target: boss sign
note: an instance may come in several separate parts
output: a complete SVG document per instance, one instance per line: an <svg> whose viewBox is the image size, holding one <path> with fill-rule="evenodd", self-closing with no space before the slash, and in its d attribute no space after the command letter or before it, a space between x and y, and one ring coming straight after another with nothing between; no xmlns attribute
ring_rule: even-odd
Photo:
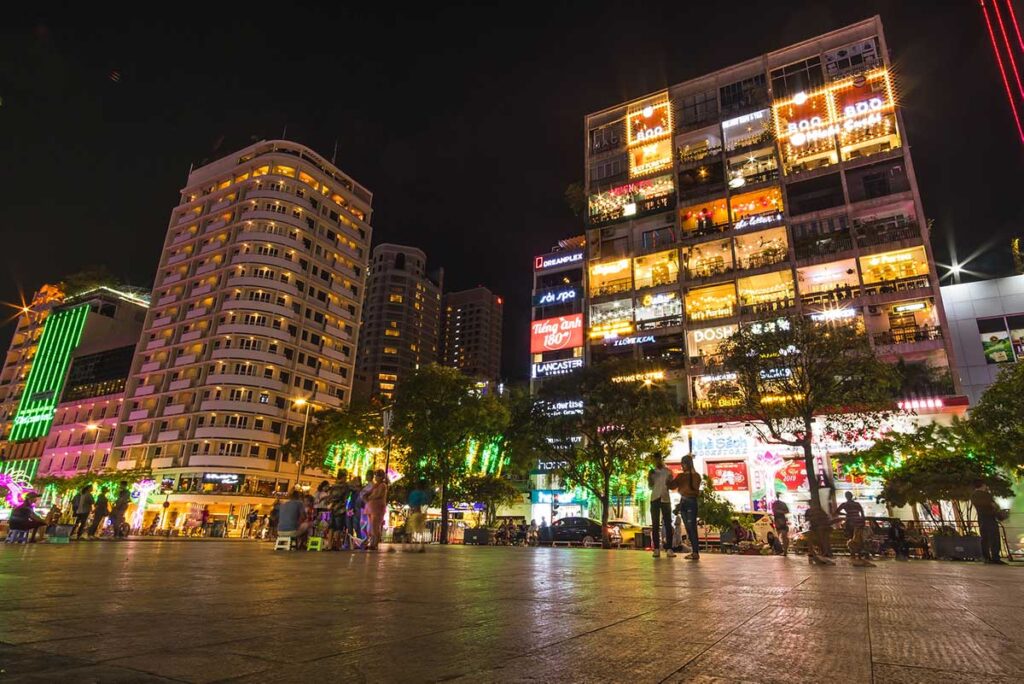
<svg viewBox="0 0 1024 684"><path fill-rule="evenodd" d="M531 324L531 353L541 353L574 348L583 345L583 314L575 314L568 316L562 316L536 321Z"/></svg>

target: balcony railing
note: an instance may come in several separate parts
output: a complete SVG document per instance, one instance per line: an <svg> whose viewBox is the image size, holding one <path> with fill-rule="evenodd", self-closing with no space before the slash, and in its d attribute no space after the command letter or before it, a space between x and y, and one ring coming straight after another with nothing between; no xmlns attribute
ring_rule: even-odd
<svg viewBox="0 0 1024 684"><path fill-rule="evenodd" d="M920 232L919 227L915 221L907 224L895 226L891 224L862 225L856 228L856 240L860 246L870 246L920 238Z"/></svg>
<svg viewBox="0 0 1024 684"><path fill-rule="evenodd" d="M718 157L721 153L722 149L720 145L719 146L707 148L679 154L679 164L682 166L687 166L701 162L711 157Z"/></svg>
<svg viewBox="0 0 1024 684"><path fill-rule="evenodd" d="M755 173L745 174L741 174L744 180L744 185L752 185L777 180L779 177L779 172L778 168L775 168Z"/></svg>
<svg viewBox="0 0 1024 684"><path fill-rule="evenodd" d="M860 287L849 285L842 286L837 286L831 290L807 293L801 296L801 302L805 305L829 305L852 300L860 295Z"/></svg>
<svg viewBox="0 0 1024 684"><path fill-rule="evenodd" d="M769 301L746 304L742 304L740 308L741 315L759 315L779 312L783 312L795 306L796 302L794 297L786 297Z"/></svg>
<svg viewBox="0 0 1024 684"><path fill-rule="evenodd" d="M936 327L923 326L918 328L897 329L875 333L871 336L875 345L883 345L906 344L924 342L942 339L943 335L941 327Z"/></svg>
<svg viewBox="0 0 1024 684"><path fill-rule="evenodd" d="M820 238L807 240L796 243L795 247L796 259L802 259L830 255L835 253L852 249L853 245L851 237L847 234L843 233Z"/></svg>
<svg viewBox="0 0 1024 684"><path fill-rule="evenodd" d="M727 231L730 227L729 222L702 226L692 230L683 232L683 238L688 239L696 237L701 237L718 234Z"/></svg>
<svg viewBox="0 0 1024 684"><path fill-rule="evenodd" d="M887 281L883 281L869 284L864 286L864 295L876 295L930 288L931 284L928 276L922 275Z"/></svg>
<svg viewBox="0 0 1024 684"><path fill-rule="evenodd" d="M733 271L731 264L721 263L712 263L702 264L692 267L688 267L686 271L688 279L699 279L712 277Z"/></svg>
<svg viewBox="0 0 1024 684"><path fill-rule="evenodd" d="M776 264L786 260L788 255L786 250L780 248L767 250L752 255L745 259L741 258L737 261L739 270L750 270L764 267Z"/></svg>
<svg viewBox="0 0 1024 684"><path fill-rule="evenodd" d="M623 292L632 290L632 280L628 278L613 281L609 281L597 286L591 287L591 296L601 296Z"/></svg>

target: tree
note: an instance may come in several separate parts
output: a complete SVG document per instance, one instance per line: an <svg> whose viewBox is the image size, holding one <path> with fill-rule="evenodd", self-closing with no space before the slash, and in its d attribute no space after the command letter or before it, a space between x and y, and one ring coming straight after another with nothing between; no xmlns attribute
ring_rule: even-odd
<svg viewBox="0 0 1024 684"><path fill-rule="evenodd" d="M560 462L559 473L567 483L587 490L600 502L604 546L610 545L607 525L614 479L636 477L645 469L645 457L665 447L670 436L679 429L680 417L673 400L663 384L642 373L634 363L617 361L593 365L568 375L546 381L539 393L534 412L538 447L548 460Z"/></svg>
<svg viewBox="0 0 1024 684"><path fill-rule="evenodd" d="M823 435L841 444L875 433L891 415L899 382L893 367L875 358L865 334L854 325L818 323L800 315L742 327L722 344L721 351L727 378L712 385L710 393L734 415L748 424L764 442L802 449L812 497L817 498L821 482L815 470L813 454L814 426L818 425Z"/></svg>
<svg viewBox="0 0 1024 684"><path fill-rule="evenodd" d="M509 421L508 408L494 395L482 396L472 379L453 369L432 364L421 368L402 382L396 395L394 426L395 436L407 452L404 476L427 481L439 488L441 513L441 543L447 543L449 518L448 504L452 499L453 490L468 473L466 451L472 439L478 442L504 433Z"/></svg>
<svg viewBox="0 0 1024 684"><path fill-rule="evenodd" d="M567 205L575 217L580 218L584 216L587 209L587 199L583 183L576 181L567 186L564 196Z"/></svg>
<svg viewBox="0 0 1024 684"><path fill-rule="evenodd" d="M736 513L735 509L729 501L716 494L714 490L713 482L710 476L704 476L703 485L699 493L698 502L698 513L699 519L706 527L714 529L721 530L729 526Z"/></svg>
<svg viewBox="0 0 1024 684"><path fill-rule="evenodd" d="M515 503L520 500L521 493L512 483L502 476L486 474L469 476L462 481L460 489L463 495L468 502L484 504L484 516L486 525L493 525L498 507Z"/></svg>
<svg viewBox="0 0 1024 684"><path fill-rule="evenodd" d="M313 468L335 475L342 467L352 471L350 475L364 477L367 470L384 463L378 463L378 455L383 440L380 410L374 405L357 403L345 408L311 411L306 429L305 447L303 452L303 421L289 426L288 437L282 448L282 454L287 458L297 461L302 457L303 471Z"/></svg>
<svg viewBox="0 0 1024 684"><path fill-rule="evenodd" d="M68 297L103 286L116 288L122 285L122 280L111 272L106 265L100 264L89 266L66 276L59 285Z"/></svg>
<svg viewBox="0 0 1024 684"><path fill-rule="evenodd" d="M999 464L1020 476L1024 475L1024 362L1002 369L997 379L982 395L977 405L970 414L969 423L977 438L987 452Z"/></svg>

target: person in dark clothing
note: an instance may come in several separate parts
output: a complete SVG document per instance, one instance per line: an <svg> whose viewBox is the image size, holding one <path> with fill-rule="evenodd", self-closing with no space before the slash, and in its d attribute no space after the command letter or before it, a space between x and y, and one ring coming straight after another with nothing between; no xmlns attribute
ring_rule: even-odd
<svg viewBox="0 0 1024 684"><path fill-rule="evenodd" d="M110 517L114 531L114 538L119 539L127 538L127 532L124 528L125 517L130 501L130 492L127 481L121 481L119 490L112 509Z"/></svg>
<svg viewBox="0 0 1024 684"><path fill-rule="evenodd" d="M101 487L99 495L96 500L94 509L92 522L88 529L88 539L97 539L97 531L104 520L108 515L110 511L109 501L106 495L106 490Z"/></svg>
<svg viewBox="0 0 1024 684"><path fill-rule="evenodd" d="M691 551L685 558L690 560L699 561L700 557L699 536L697 521L698 517L698 504L701 482L701 476L697 471L694 463L692 454L686 454L681 461L681 472L675 477L674 484L681 497L679 506Z"/></svg>
<svg viewBox="0 0 1024 684"><path fill-rule="evenodd" d="M909 548L906 537L906 529L903 521L899 519L895 519L890 526L888 535L891 547L895 554L896 560L909 560Z"/></svg>
<svg viewBox="0 0 1024 684"><path fill-rule="evenodd" d="M977 513L980 531L983 558L986 563L1005 565L1000 556L1001 554L999 534L999 519L1001 512L985 482L977 479L974 483L975 488L971 495L971 502Z"/></svg>
<svg viewBox="0 0 1024 684"><path fill-rule="evenodd" d="M37 532L41 528L45 528L46 522L34 512L35 501L40 496L34 492L30 492L25 494L23 502L12 510L9 520L9 529L12 531L31 531L30 541L35 543Z"/></svg>
<svg viewBox="0 0 1024 684"><path fill-rule="evenodd" d="M88 521L94 505L94 498L92 494L92 485L85 485L80 491L73 501L73 512L75 516L75 521L69 536L74 536L79 540L86 531Z"/></svg>

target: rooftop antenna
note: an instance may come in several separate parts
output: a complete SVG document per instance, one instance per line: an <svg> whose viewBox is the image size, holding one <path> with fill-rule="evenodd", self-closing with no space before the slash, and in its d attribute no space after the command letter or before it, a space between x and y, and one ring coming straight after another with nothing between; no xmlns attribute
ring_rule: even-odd
<svg viewBox="0 0 1024 684"><path fill-rule="evenodd" d="M285 123L283 129L282 135L282 139L287 139L287 123Z"/></svg>
<svg viewBox="0 0 1024 684"><path fill-rule="evenodd" d="M335 138L333 152L331 161L332 165L336 165L336 159L338 144L338 140L336 139Z"/></svg>

